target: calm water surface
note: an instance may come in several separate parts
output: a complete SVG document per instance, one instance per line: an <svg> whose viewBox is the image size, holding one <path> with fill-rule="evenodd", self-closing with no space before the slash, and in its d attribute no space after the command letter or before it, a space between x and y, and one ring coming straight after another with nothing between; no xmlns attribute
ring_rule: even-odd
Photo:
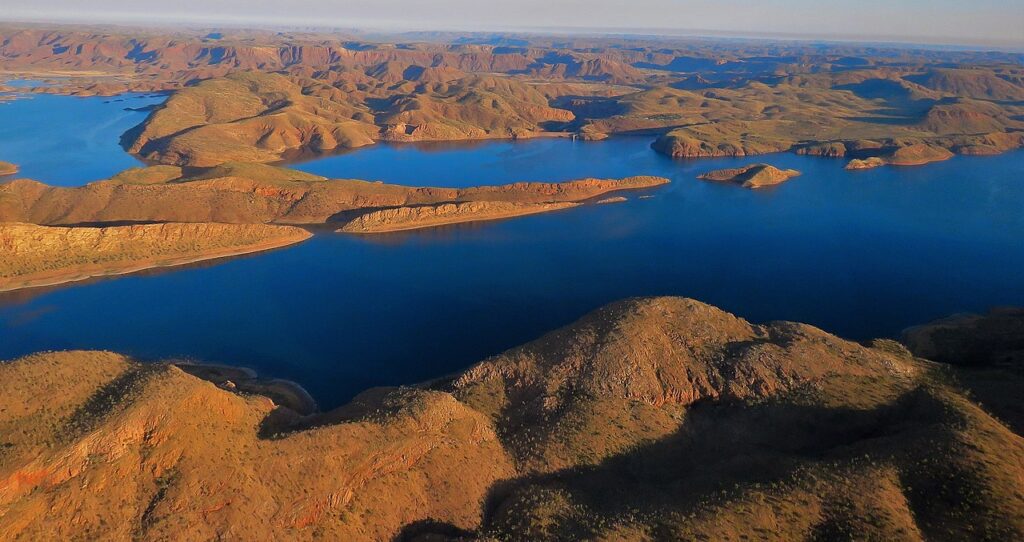
<svg viewBox="0 0 1024 542"><path fill-rule="evenodd" d="M805 321L853 339L895 335L906 326L956 312L984 310L992 305L1024 305L1024 152L990 157L961 157L928 167L845 172L841 161L784 154L758 158L675 162L649 151L647 138L623 138L597 143L545 140L465 146L380 146L297 165L302 169L335 177L354 177L422 185L459 185L649 174L669 176L674 183L622 204L593 206L511 220L367 237L323 233L296 247L193 267L0 296L0 359L45 349L106 348L149 358L183 356L254 367L263 373L300 381L328 408L370 386L416 382L455 371L486 356L531 339L609 301L635 295L685 295L709 302L755 321L782 319ZM804 175L774 189L754 191L695 180L696 173L760 161L802 170Z"/></svg>
<svg viewBox="0 0 1024 542"><path fill-rule="evenodd" d="M106 178L125 169L142 165L140 161L122 150L119 141L121 134L144 120L147 112L134 110L160 103L167 97L149 95L129 94L112 97L74 97L38 94L23 96L14 100L0 102L0 160L17 164L21 170L14 176L0 178L0 182L12 178L30 178L53 185L72 186ZM8 86L35 86L29 81L6 82Z"/></svg>

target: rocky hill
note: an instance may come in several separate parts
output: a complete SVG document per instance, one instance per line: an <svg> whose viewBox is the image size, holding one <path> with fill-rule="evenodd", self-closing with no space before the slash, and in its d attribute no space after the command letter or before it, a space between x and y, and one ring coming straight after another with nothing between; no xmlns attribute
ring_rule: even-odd
<svg viewBox="0 0 1024 542"><path fill-rule="evenodd" d="M527 539L833 539L1016 539L1024 535L1024 440L968 398L941 365L915 357L891 340L865 346L845 341L810 326L784 322L756 325L702 303L678 297L620 301L591 313L575 323L439 381L409 388L369 390L336 411L303 417L263 397L229 391L165 363L142 364L116 354L93 352L44 353L0 364L0 441L0 530L8 540L88 538L166 540L188 538L403 540Z"/></svg>
<svg viewBox="0 0 1024 542"><path fill-rule="evenodd" d="M782 170L768 164L754 164L744 167L712 171L698 176L699 179L720 182L727 182L737 184L743 187L753 189L777 185L801 174L798 170Z"/></svg>
<svg viewBox="0 0 1024 542"><path fill-rule="evenodd" d="M442 141L495 138L528 137L543 132L547 123L565 123L574 119L571 112L551 107L546 96L533 86L507 78L485 77L465 77L449 82L437 82L393 88L377 97L371 92L355 90L346 91L321 83L256 72L238 72L223 78L211 79L178 91L135 130L126 135L127 149L148 159L167 164L209 166L231 161L272 162L294 152L316 152L369 145L377 141Z"/></svg>
<svg viewBox="0 0 1024 542"><path fill-rule="evenodd" d="M864 159L854 159L847 164L846 169L850 170L867 169L886 165L905 166L917 166L950 159L954 156L952 152L938 145L922 143L917 143L902 147L895 148L884 154Z"/></svg>

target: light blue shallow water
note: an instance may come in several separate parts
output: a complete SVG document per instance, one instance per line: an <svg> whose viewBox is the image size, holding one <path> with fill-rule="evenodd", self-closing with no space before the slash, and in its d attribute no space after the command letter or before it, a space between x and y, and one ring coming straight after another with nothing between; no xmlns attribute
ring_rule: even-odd
<svg viewBox="0 0 1024 542"><path fill-rule="evenodd" d="M30 178L53 185L72 186L106 178L125 169L142 165L140 161L125 152L118 142L121 134L144 120L147 112L127 110L143 108L162 102L166 97L149 95L129 94L113 97L76 97L36 94L9 101L0 101L0 160L17 164L21 170L17 175L5 178L0 176L0 182L12 178Z"/></svg>
<svg viewBox="0 0 1024 542"><path fill-rule="evenodd" d="M465 146L374 147L297 166L329 176L375 179L409 184L457 186L518 181L656 174L672 178L672 184L621 204L592 206L498 222L460 225L416 232L361 237L323 233L296 247L193 267L0 296L0 359L55 348L106 348L151 358L182 356L243 365L302 383L326 406L334 406L371 385L410 383L452 372L486 356L531 339L611 300L640 295L683 295L706 301L755 321L782 319L804 321L853 339L895 335L904 327L957 312L983 310L994 305L1024 305L1024 152L992 157L962 157L924 167L845 172L842 161L785 154L757 158L677 162L655 154L644 138L620 138L598 143L545 140ZM700 172L761 161L799 169L805 174L779 187L758 191L696 180Z"/></svg>

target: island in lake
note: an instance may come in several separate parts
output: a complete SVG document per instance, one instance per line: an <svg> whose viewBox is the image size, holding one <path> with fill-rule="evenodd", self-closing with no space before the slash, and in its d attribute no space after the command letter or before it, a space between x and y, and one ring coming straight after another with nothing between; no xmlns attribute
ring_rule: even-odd
<svg viewBox="0 0 1024 542"><path fill-rule="evenodd" d="M790 169L782 170L768 164L756 164L739 168L718 170L703 174L697 178L712 181L734 183L746 188L754 189L777 185L800 175L799 171Z"/></svg>

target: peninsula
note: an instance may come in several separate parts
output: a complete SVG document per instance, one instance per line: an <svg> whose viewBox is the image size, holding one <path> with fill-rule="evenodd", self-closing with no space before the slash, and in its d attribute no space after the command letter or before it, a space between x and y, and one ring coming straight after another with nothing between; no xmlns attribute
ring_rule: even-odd
<svg viewBox="0 0 1024 542"><path fill-rule="evenodd" d="M555 183L515 183L506 185L457 188L412 187L357 180L327 179L298 171L261 164L229 163L209 168L191 168L187 174L179 167L165 166L130 170L113 178L79 187L56 187L22 179L0 184L0 221L23 222L46 225L72 225L86 223L155 222L217 222L243 224L281 223L290 224L344 224L356 215L387 208L474 202L476 211L468 214L487 215L479 209L502 207L501 217L540 211L540 204L580 203L612 192L655 188L670 182L662 177L639 176L620 179L585 179Z"/></svg>
<svg viewBox="0 0 1024 542"><path fill-rule="evenodd" d="M300 242L311 236L309 232L297 227L256 224L243 225L202 223L183 224L174 223L100 227L54 227L20 223L0 222L0 251L4 256L0 261L0 291L65 283L93 277L129 273L149 268L170 266L273 249Z"/></svg>

